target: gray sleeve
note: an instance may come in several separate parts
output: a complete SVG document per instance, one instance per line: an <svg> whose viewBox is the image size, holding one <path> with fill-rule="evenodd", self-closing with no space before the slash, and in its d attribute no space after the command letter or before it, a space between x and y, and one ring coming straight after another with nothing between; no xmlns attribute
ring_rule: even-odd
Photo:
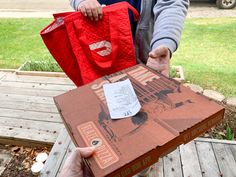
<svg viewBox="0 0 236 177"><path fill-rule="evenodd" d="M85 0L69 0L70 2L71 7L75 10L77 10L78 5Z"/></svg>
<svg viewBox="0 0 236 177"><path fill-rule="evenodd" d="M154 15L154 28L153 37L151 41L151 49L154 49L161 45L163 45L169 48L169 50L173 53L177 48L179 44L184 22L189 4L189 0L157 0L157 1L153 9Z"/></svg>

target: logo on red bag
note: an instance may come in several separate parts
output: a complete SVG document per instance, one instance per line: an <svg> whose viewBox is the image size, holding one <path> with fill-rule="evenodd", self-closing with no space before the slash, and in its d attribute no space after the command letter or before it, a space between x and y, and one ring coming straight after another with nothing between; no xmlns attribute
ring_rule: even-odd
<svg viewBox="0 0 236 177"><path fill-rule="evenodd" d="M110 54L111 54L112 50L112 46L110 42L105 40L102 41L98 42L97 42L89 45L90 50L94 51L101 56L106 56Z"/></svg>

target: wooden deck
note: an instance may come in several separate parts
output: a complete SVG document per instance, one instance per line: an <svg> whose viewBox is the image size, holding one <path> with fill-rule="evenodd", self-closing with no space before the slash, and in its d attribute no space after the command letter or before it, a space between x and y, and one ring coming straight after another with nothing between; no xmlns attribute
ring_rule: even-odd
<svg viewBox="0 0 236 177"><path fill-rule="evenodd" d="M40 145L45 146L45 144L54 145L49 157L41 174L44 177L55 177L59 175L62 166L70 151L75 148L71 140L62 123L61 119L55 106L52 97L63 93L76 87L74 85L69 79L64 78L29 76L20 76L13 73L0 72L0 142L2 143L21 144L30 146ZM235 142L206 139L196 139L188 144L180 146L176 150L159 160L155 167L150 175L152 177L236 177L236 144Z"/></svg>
<svg viewBox="0 0 236 177"><path fill-rule="evenodd" d="M236 177L236 142L232 141L218 140L202 138L198 138L193 141L185 145L179 146L176 150L164 157L160 159L158 163L156 163L154 168L151 172L149 176L152 177ZM51 152L48 159L45 164L43 171L41 173L41 177L55 177L59 176L62 167L68 155L75 147L68 134L66 130L63 128Z"/></svg>
<svg viewBox="0 0 236 177"><path fill-rule="evenodd" d="M68 78L45 77L33 76L27 76L17 75L13 73L1 72L0 73L0 142L2 143L21 144L30 146L41 145L46 146L44 144L53 145L57 137L60 130L63 126L61 119L56 108L52 97L63 93L76 87L74 85Z"/></svg>

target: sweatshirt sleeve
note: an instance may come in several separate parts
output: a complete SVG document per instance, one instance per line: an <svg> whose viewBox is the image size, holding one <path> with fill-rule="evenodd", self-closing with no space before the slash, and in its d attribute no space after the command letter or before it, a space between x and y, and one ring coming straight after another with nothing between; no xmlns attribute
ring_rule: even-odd
<svg viewBox="0 0 236 177"><path fill-rule="evenodd" d="M77 10L78 5L85 0L69 0L70 2L71 7L75 10Z"/></svg>
<svg viewBox="0 0 236 177"><path fill-rule="evenodd" d="M151 41L151 48L152 50L156 48L161 45L168 47L172 54L176 49L177 49L179 44L184 22L189 4L189 0L157 0L157 1L153 9L154 15L154 28L153 37Z"/></svg>

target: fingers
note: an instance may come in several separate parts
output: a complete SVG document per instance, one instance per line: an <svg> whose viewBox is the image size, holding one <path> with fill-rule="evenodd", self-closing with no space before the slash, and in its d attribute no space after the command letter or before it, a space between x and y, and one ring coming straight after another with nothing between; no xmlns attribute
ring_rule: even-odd
<svg viewBox="0 0 236 177"><path fill-rule="evenodd" d="M82 157L86 158L90 156L94 153L95 147L87 147L85 148L77 148L76 151L78 151L80 153L81 157Z"/></svg>
<svg viewBox="0 0 236 177"><path fill-rule="evenodd" d="M76 148L70 155L67 160L72 162L73 161L78 162L80 165L81 161L81 157L86 158L92 155L95 149L94 147L87 147L83 148Z"/></svg>
<svg viewBox="0 0 236 177"><path fill-rule="evenodd" d="M163 63L163 62L157 59L155 59L149 58L146 65L151 68L155 70L168 77L169 77L169 63L167 62Z"/></svg>
<svg viewBox="0 0 236 177"><path fill-rule="evenodd" d="M91 20L93 21L94 17L93 19L93 14L91 8L87 8L86 11L87 15L90 19Z"/></svg>
<svg viewBox="0 0 236 177"><path fill-rule="evenodd" d="M102 9L102 5L99 4L97 0L84 0L84 1L80 3L78 7L78 11L81 11L84 16L88 16L90 19L90 20L94 21L92 20L98 21L96 20L102 19L103 14Z"/></svg>
<svg viewBox="0 0 236 177"><path fill-rule="evenodd" d="M159 71L160 72L168 68L167 63L163 63L159 60L154 59L150 58L147 62L147 64L146 65L155 70Z"/></svg>
<svg viewBox="0 0 236 177"><path fill-rule="evenodd" d="M83 169L82 157L86 158L92 155L94 151L95 148L93 147L87 147L85 148L76 148L69 156L66 160L61 172L59 176L62 177L82 177L87 176L85 177L90 177L89 173Z"/></svg>
<svg viewBox="0 0 236 177"><path fill-rule="evenodd" d="M81 5L79 11L81 11L81 13L85 16L87 16L87 14L85 6Z"/></svg>
<svg viewBox="0 0 236 177"><path fill-rule="evenodd" d="M102 6L99 6L97 10L98 12L98 18L101 19L102 19L103 14L102 10Z"/></svg>
<svg viewBox="0 0 236 177"><path fill-rule="evenodd" d="M92 8L92 13L93 17L95 20L96 21L101 18L99 16L103 15L102 14L102 9L101 5L97 5L97 6Z"/></svg>
<svg viewBox="0 0 236 177"><path fill-rule="evenodd" d="M168 77L169 75L169 69L170 53L167 47L163 46L160 46L149 53L149 57L146 65L151 68L157 71L162 73L164 75Z"/></svg>
<svg viewBox="0 0 236 177"><path fill-rule="evenodd" d="M81 156L79 151L77 150L76 150L72 152L71 153L67 159L66 160L64 164L61 172L59 176L62 177L75 177L75 176L79 177L83 177L82 162Z"/></svg>

